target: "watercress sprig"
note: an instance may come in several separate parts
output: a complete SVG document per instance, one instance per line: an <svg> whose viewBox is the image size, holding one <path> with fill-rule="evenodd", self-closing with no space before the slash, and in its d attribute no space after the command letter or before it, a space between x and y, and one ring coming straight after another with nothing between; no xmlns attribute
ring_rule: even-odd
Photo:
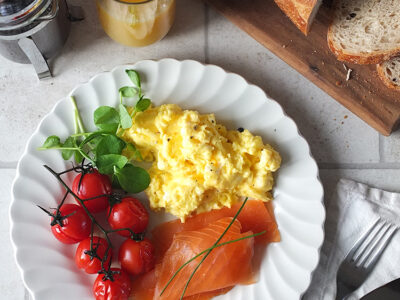
<svg viewBox="0 0 400 300"><path fill-rule="evenodd" d="M56 149L61 150L63 159L68 160L74 155L76 163L80 164L84 158L98 169L99 173L112 175L114 183L118 185L128 192L133 193L137 193L142 191L147 188L150 182L149 174L142 168L135 166L130 162L133 160L142 161L142 156L134 144L124 141L121 137L126 129L132 128L133 123L132 118L134 118L136 113L146 110L151 104L151 100L143 97L140 77L138 72L134 70L126 70L126 73L131 80L134 86L127 86L119 88L120 102L118 110L113 107L107 106L100 106L94 111L93 120L97 130L92 132L86 132L78 109L74 97L70 97L74 108L74 115L75 133L70 136L62 143L60 138L55 135L49 136L39 150ZM122 99L136 97L137 101L130 114ZM129 157L122 155L125 148L127 153L130 153Z"/></svg>

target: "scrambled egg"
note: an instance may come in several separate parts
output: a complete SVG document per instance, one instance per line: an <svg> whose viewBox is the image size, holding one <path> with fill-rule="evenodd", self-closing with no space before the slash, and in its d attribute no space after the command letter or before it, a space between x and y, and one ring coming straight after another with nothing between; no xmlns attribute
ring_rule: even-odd
<svg viewBox="0 0 400 300"><path fill-rule="evenodd" d="M141 153L144 160L154 162L149 170L151 182L146 192L149 198L151 207L156 210L163 208L184 221L185 217L194 212L198 213L232 205L242 196L246 196L267 201L273 199L270 192L273 186L273 178L272 173L280 167L281 159L280 155L268 144L264 145L261 137L252 135L248 130L239 131L235 130L227 130L224 126L217 123L213 114L202 115L195 111L183 110L178 106L173 104L168 104L157 107L153 107L135 116L132 127L124 133L123 138L128 141L133 142Z"/></svg>

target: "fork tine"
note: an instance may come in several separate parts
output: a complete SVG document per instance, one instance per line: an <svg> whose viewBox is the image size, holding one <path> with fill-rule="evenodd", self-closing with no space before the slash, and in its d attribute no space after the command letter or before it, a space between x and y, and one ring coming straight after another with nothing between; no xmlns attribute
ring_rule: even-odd
<svg viewBox="0 0 400 300"><path fill-rule="evenodd" d="M371 254L370 253L379 242L385 234L390 227L390 224L388 224L384 221L382 221L377 227L375 231L371 233L369 238L364 244L363 242L363 247L354 260L354 262L358 265L363 264L361 263L365 262L365 257L369 258L367 257Z"/></svg>
<svg viewBox="0 0 400 300"><path fill-rule="evenodd" d="M359 249L364 242L369 236L376 227L376 226L380 221L382 219L378 218L374 223L368 230L356 243L347 255L345 259L348 261L352 261L355 254Z"/></svg>
<svg viewBox="0 0 400 300"><path fill-rule="evenodd" d="M364 266L367 270L369 270L373 268L376 264L381 256L385 249L388 245L391 240L391 239L398 229L398 227L394 226L391 223L391 226L390 226L392 230L387 234L385 239L376 250L373 254L366 262Z"/></svg>

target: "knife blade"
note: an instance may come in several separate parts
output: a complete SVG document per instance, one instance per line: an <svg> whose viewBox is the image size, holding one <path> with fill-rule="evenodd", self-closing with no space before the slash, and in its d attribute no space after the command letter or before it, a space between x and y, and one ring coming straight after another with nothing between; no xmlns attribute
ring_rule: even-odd
<svg viewBox="0 0 400 300"><path fill-rule="evenodd" d="M374 290L368 294L361 298L361 300L396 300L400 299L400 278L389 283Z"/></svg>

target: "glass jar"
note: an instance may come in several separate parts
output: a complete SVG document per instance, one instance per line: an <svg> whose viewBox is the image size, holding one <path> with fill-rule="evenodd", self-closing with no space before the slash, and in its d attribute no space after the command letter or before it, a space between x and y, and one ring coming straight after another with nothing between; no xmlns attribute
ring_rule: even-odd
<svg viewBox="0 0 400 300"><path fill-rule="evenodd" d="M141 0L96 0L100 21L105 32L114 40L124 45L136 47L146 46L161 40L169 31L173 23L175 15L175 0L149 0L145 1Z"/></svg>

